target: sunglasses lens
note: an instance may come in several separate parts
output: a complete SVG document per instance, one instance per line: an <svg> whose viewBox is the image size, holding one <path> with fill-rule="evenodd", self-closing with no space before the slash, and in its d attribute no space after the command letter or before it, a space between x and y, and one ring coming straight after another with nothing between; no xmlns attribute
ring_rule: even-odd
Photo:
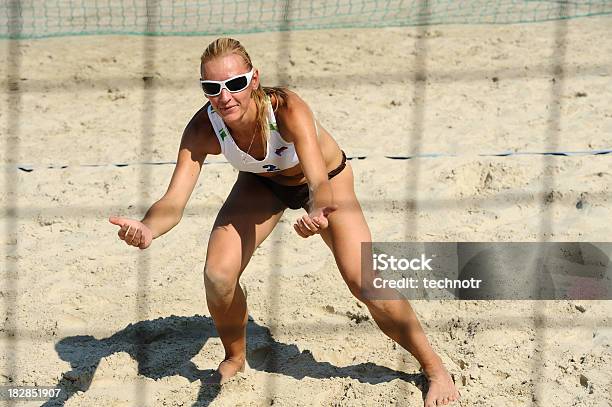
<svg viewBox="0 0 612 407"><path fill-rule="evenodd" d="M225 84L229 91L232 92L238 92L245 89L247 87L248 83L246 75L245 75L238 77L229 81Z"/></svg>
<svg viewBox="0 0 612 407"><path fill-rule="evenodd" d="M205 94L210 95L215 95L219 93L221 89L221 85L217 83L213 83L203 82L202 84L202 88Z"/></svg>

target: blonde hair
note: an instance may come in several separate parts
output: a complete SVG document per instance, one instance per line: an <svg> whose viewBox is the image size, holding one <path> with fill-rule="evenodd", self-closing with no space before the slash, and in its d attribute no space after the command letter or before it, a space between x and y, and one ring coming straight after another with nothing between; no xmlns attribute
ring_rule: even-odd
<svg viewBox="0 0 612 407"><path fill-rule="evenodd" d="M277 87L262 87L261 82L257 89L251 93L251 98L253 98L257 109L256 118L257 122L256 127L256 134L259 134L265 150L266 147L268 130L267 125L267 112L266 96L275 95L276 101L274 111L280 106L284 106L286 95L285 89ZM249 70L254 68L250 57L246 50L239 41L231 38L219 38L208 45L201 57L201 61L202 67L207 62L216 58L232 54L238 55L247 66Z"/></svg>

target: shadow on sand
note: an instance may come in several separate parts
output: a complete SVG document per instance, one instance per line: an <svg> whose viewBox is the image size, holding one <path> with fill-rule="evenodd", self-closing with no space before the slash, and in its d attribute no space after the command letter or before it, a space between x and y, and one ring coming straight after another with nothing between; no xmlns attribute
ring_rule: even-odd
<svg viewBox="0 0 612 407"><path fill-rule="evenodd" d="M56 349L61 359L71 364L71 370L63 373L56 387L62 389L59 397L45 401L44 407L61 406L78 391L88 391L101 359L118 352L127 352L138 364L138 374L155 380L165 377L180 375L191 382L205 378L213 374L212 370L201 370L190 360L200 352L208 339L218 336L211 318L197 315L192 317L173 316L131 324L113 335L99 340L89 335L82 335L63 338L56 345ZM297 379L306 377L317 378L352 378L364 383L377 384L398 378L422 387L426 381L421 374L408 374L371 363L364 363L339 368L327 362L316 361L309 350L300 351L296 345L278 342L273 339L268 328L259 325L250 320L247 327L247 360L251 369L284 375ZM219 386L202 384L197 398L191 406L207 406L215 399L219 392Z"/></svg>

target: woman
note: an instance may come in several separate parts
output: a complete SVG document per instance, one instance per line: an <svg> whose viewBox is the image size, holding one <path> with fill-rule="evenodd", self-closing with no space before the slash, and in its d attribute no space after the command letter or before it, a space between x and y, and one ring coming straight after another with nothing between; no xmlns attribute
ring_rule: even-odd
<svg viewBox="0 0 612 407"><path fill-rule="evenodd" d="M415 314L406 300L371 300L367 294L370 278L364 277L362 283L360 258L361 242L371 242L370 232L353 189L353 174L344 154L329 133L317 123L307 104L295 93L279 88L261 88L258 72L246 51L237 40L221 38L209 44L201 59L201 84L209 103L197 112L187 126L182 137L177 163L167 191L161 199L151 206L142 221L111 217L110 222L120 226L119 237L128 244L144 249L178 223L198 178L203 162L208 154L224 154L230 163L240 171L234 186L218 214L209 239L204 274L207 303L225 350L225 358L217 369L218 380L222 383L245 368L247 309L245 295L239 284L239 278L255 250L273 230L286 208L304 208L307 212L293 225L296 233L304 238L319 234L332 251L343 278L352 293L367 306L380 329L416 357L430 381L425 406L443 405L459 398L452 379L429 344Z"/></svg>

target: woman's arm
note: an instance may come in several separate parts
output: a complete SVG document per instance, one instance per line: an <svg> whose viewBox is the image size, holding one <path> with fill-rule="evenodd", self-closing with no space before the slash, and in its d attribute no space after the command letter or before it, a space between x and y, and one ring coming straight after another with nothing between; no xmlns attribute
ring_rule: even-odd
<svg viewBox="0 0 612 407"><path fill-rule="evenodd" d="M108 221L121 227L117 235L128 244L144 249L150 245L152 240L166 233L179 223L182 217L184 209L192 193L198 178L205 158L208 153L218 154L219 147L209 122L205 105L192 119L184 130L179 149L178 158L168 189L161 199L156 202L150 207L141 221L118 217L110 217Z"/></svg>
<svg viewBox="0 0 612 407"><path fill-rule="evenodd" d="M283 108L279 110L279 118L282 124L281 131L284 137L293 141L304 175L308 181L309 187L313 195L313 207L325 207L333 204L333 197L325 163L317 135L314 120L314 116L307 104L296 94L292 92L288 92Z"/></svg>
<svg viewBox="0 0 612 407"><path fill-rule="evenodd" d="M329 181L325 162L316 132L314 116L308 106L299 96L292 92L288 92L283 108L279 110L278 116L281 126L281 133L293 142L304 174L307 180L311 193L312 199L309 214L298 220L296 230L301 236L306 237L327 226L327 216L337 208L334 202L331 184ZM303 234L305 228L308 230Z"/></svg>
<svg viewBox="0 0 612 407"><path fill-rule="evenodd" d="M192 119L185 129L180 144L177 161L169 186L165 194L149 208L141 222L151 229L154 239L166 233L179 223L182 218L183 212L195 186L208 151L206 143L210 138L205 126L208 121L205 110L201 109Z"/></svg>

